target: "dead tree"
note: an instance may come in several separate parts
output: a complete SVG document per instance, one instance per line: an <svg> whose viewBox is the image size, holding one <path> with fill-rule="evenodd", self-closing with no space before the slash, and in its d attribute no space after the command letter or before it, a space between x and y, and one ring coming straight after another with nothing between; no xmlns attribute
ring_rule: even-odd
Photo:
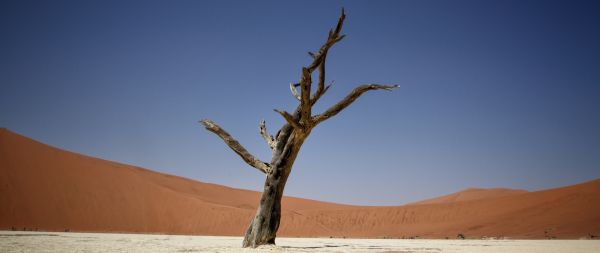
<svg viewBox="0 0 600 253"><path fill-rule="evenodd" d="M343 99L322 113L313 116L312 107L328 90L332 84L325 86L325 63L328 51L332 46L343 39L345 35L340 34L345 17L343 8L335 29L330 30L326 41L316 53L309 52L313 62L308 66L302 68L300 81L289 86L293 95L300 103L292 114L285 111L274 110L284 118L286 122L274 136L270 135L267 131L264 120L260 122L259 127L260 133L272 151L272 160L268 163L260 160L251 154L235 139L217 124L207 119L201 120L206 129L217 135L236 153L249 165L266 174L266 178L263 191L258 209L247 230L243 243L243 247L255 247L266 244L275 244L276 233L280 225L281 211L281 201L285 185L295 160L303 143L315 126L336 115L352 103L365 92L372 90L391 90L400 86L396 85L366 84L356 87ZM313 85L311 75L316 69L319 73L315 92L311 94L311 89Z"/></svg>

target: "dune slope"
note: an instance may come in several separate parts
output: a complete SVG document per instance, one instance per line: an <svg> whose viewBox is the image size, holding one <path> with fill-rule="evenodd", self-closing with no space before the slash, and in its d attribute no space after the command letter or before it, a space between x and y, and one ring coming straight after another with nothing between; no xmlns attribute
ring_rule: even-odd
<svg viewBox="0 0 600 253"><path fill-rule="evenodd" d="M500 197L522 194L529 192L525 190L512 189L504 188L470 188L458 192L442 196L420 201L412 203L410 205L421 204L434 204L447 203L485 199Z"/></svg>
<svg viewBox="0 0 600 253"><path fill-rule="evenodd" d="M239 235L243 233L255 210L260 196L258 192L230 188L218 185L199 182L179 177L154 172L140 168L90 157L54 148L3 129L0 133L0 204L0 229L29 229L50 230L132 232L186 234L227 235ZM283 203L286 210L286 218L309 225L311 233L325 233L326 230L292 211L301 209L323 209L344 207L340 205L296 198L286 198Z"/></svg>
<svg viewBox="0 0 600 253"><path fill-rule="evenodd" d="M141 168L90 157L54 148L1 128L0 138L0 229L71 231L124 232L218 235L242 235L255 210L260 195L256 192L200 182L155 172ZM536 192L502 189L470 190L408 205L393 207L372 207L352 206L288 197L284 199L282 221L279 235L287 236L418 237L437 238L454 237L460 232L468 237L497 236L521 238L576 238L600 234L600 179L581 184Z"/></svg>

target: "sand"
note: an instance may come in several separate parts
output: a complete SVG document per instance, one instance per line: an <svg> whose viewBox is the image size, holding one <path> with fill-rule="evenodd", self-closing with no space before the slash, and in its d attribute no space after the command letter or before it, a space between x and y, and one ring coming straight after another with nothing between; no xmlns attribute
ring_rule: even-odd
<svg viewBox="0 0 600 253"><path fill-rule="evenodd" d="M458 192L434 198L411 203L408 205L434 204L447 203L451 203L477 200L494 198L517 195L527 193L529 192L525 190L512 189L504 188L470 188L465 190Z"/></svg>
<svg viewBox="0 0 600 253"><path fill-rule="evenodd" d="M0 251L5 252L376 252L417 253L424 252L499 253L517 253L526 252L561 253L565 252L576 253L595 253L600 251L600 240L438 240L364 239L297 238L277 238L278 246L268 246L255 249L244 249L240 247L242 237L192 236L130 234L76 233L41 232L20 232L0 231Z"/></svg>
<svg viewBox="0 0 600 253"><path fill-rule="evenodd" d="M0 130L0 230L24 230L90 232L113 232L241 236L255 212L259 197L259 192L237 189L155 172L134 166L103 160L55 148L4 129ZM281 225L277 235L293 237L411 238L455 238L460 233L468 238L499 237L538 239L550 238L571 239L600 236L600 179L571 186L533 192L505 189L472 189L416 204L382 207L350 206L290 197L284 197Z"/></svg>

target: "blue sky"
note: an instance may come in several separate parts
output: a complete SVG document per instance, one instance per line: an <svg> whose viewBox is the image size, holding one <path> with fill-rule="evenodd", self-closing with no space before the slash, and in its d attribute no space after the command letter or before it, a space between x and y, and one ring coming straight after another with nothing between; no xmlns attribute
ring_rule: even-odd
<svg viewBox="0 0 600 253"><path fill-rule="evenodd" d="M567 185L600 177L600 42L598 6L591 1L351 1L250 2L246 1L4 1L0 2L0 126L60 148L190 178L240 188L261 190L265 177L239 159L223 142L196 122L208 117L225 128L253 153L267 161L271 154L258 133L258 122L264 118L270 131L276 131L284 122L272 109L293 110L297 103L288 90L288 83L299 80L301 66L311 63L306 51L315 51L326 38L328 29L334 26L343 5L348 13L343 33L348 36L330 51L327 64L328 78L336 83L315 108L318 113L339 100L357 85L370 82L399 84L403 87L392 92L375 91L364 95L345 111L315 128L301 151L285 190L287 195L344 203L374 205L396 205L474 187L507 187L534 190Z"/></svg>

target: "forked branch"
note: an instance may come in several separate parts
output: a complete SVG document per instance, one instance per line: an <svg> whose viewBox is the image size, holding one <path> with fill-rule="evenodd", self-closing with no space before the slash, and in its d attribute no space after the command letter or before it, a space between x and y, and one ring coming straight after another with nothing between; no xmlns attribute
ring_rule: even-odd
<svg viewBox="0 0 600 253"><path fill-rule="evenodd" d="M325 87L325 88L321 90L320 91L319 87L311 99L311 105L314 105L329 89L333 84L335 82L332 80L330 84L326 86Z"/></svg>
<svg viewBox="0 0 600 253"><path fill-rule="evenodd" d="M313 117L313 124L316 125L336 115L355 101L359 97L364 93L370 90L386 90L390 91L395 88L399 88L399 85L389 85L369 84L359 86L353 90L343 99L334 105L324 112L320 114Z"/></svg>
<svg viewBox="0 0 600 253"><path fill-rule="evenodd" d="M261 161L251 154L236 140L228 133L215 123L207 119L204 119L199 122L204 125L206 129L216 134L237 154L248 164L253 167L264 173L268 173L271 169L269 164Z"/></svg>
<svg viewBox="0 0 600 253"><path fill-rule="evenodd" d="M338 20L338 22L335 28L329 31L327 40L316 53L308 53L313 58L313 62L307 67L303 69L303 73L302 78L306 78L310 79L310 76L317 67L319 68L319 75L317 84L317 88L314 94L310 98L310 106L314 105L322 96L326 92L328 87L325 87L325 64L328 51L334 44L342 40L346 36L340 34L345 18L345 12L342 8L342 12ZM306 68L308 71L308 75L304 73Z"/></svg>
<svg viewBox="0 0 600 253"><path fill-rule="evenodd" d="M274 111L280 114L285 119L287 123L296 129L302 130L303 128L294 118L294 116L290 115L288 112L284 111L280 111L276 109L274 109ZM283 127L282 128L283 130Z"/></svg>
<svg viewBox="0 0 600 253"><path fill-rule="evenodd" d="M336 43L342 40L346 35L340 35L341 30L345 19L345 11L342 7L342 12L338 20L338 22L334 30L329 30L328 38L325 44L321 46L321 47L317 53L312 53L310 54L314 61L307 68L311 73L320 65L328 50Z"/></svg>
<svg viewBox="0 0 600 253"><path fill-rule="evenodd" d="M313 58L313 62L307 67L303 67L299 84L294 85L290 84L290 89L294 97L300 100L299 113L300 118L299 121L293 120L293 117L287 113L278 111L286 120L289 124L298 129L309 129L313 126L311 109L318 99L324 94L327 89L325 87L325 62L328 51L334 44L342 40L345 36L340 34L345 17L345 12L343 8L335 28L329 31L327 40L316 53L309 52L309 55ZM311 96L312 78L312 72L319 66L319 76L316 93ZM301 93L299 95L296 86L300 86Z"/></svg>

